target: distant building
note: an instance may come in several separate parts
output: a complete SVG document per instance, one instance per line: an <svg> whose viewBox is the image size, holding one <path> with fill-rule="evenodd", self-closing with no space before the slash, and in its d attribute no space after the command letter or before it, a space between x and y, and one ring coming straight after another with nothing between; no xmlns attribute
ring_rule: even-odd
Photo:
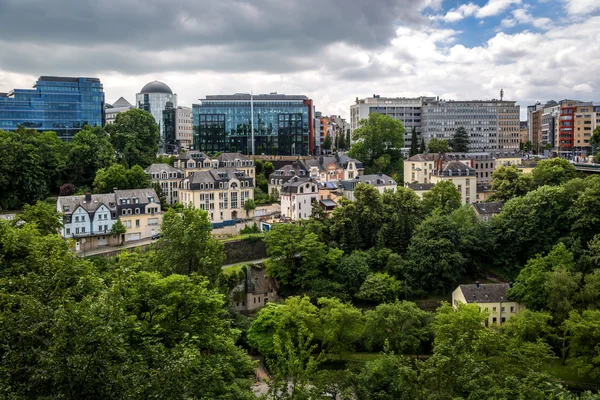
<svg viewBox="0 0 600 400"><path fill-rule="evenodd" d="M193 131L193 148L205 152L239 152L252 155L252 122L254 126L254 154L303 155L315 154L315 141L312 100L302 95L288 95L272 93L255 95L247 94L221 95L209 95L198 104L193 104L192 109ZM253 119L250 112L253 111Z"/></svg>
<svg viewBox="0 0 600 400"><path fill-rule="evenodd" d="M496 192L492 189L493 187L491 183L477 183L476 188L476 201L477 203L482 202L486 202L491 195L495 193Z"/></svg>
<svg viewBox="0 0 600 400"><path fill-rule="evenodd" d="M176 142L179 148L179 149L188 150L192 147L193 136L192 121L192 108L186 107L178 106L176 110L176 127L175 134Z"/></svg>
<svg viewBox="0 0 600 400"><path fill-rule="evenodd" d="M114 123L117 115L122 112L127 111L135 107L122 97L120 97L115 103L111 104L105 104L105 112L106 124Z"/></svg>
<svg viewBox="0 0 600 400"><path fill-rule="evenodd" d="M162 219L162 213L159 200L154 189L134 189L132 190L117 190L113 193L107 194L89 194L78 196L60 196L57 201L57 211L63 214L63 225L61 232L62 238L75 240L75 251L81 251L90 250L102 246L119 244L119 243L151 238L155 234L159 232ZM122 237L116 237L111 234L112 225L120 218L127 231Z"/></svg>
<svg viewBox="0 0 600 400"><path fill-rule="evenodd" d="M472 204L472 206L479 219L486 222L492 218L500 213L503 207L503 202L482 202L478 203Z"/></svg>
<svg viewBox="0 0 600 400"><path fill-rule="evenodd" d="M136 107L143 110L150 112L154 118L156 123L159 127L160 136L159 143L159 148L163 151L167 151L165 143L167 143L165 135L166 135L163 120L163 112L167 107L168 102L172 108L177 108L177 94L174 94L170 88L164 82L154 81L146 84L136 96Z"/></svg>
<svg viewBox="0 0 600 400"><path fill-rule="evenodd" d="M432 174L436 160L440 159L445 163L452 161L458 161L475 170L475 175L477 178L477 182L486 183L491 182L492 174L496 168L497 158L493 155L486 152L480 153L455 153L433 154L418 154L411 157L404 161L404 180L405 184L414 183L431 183Z"/></svg>
<svg viewBox="0 0 600 400"><path fill-rule="evenodd" d="M180 183L184 177L184 172L167 164L153 164L146 168L145 171L151 182L159 184L166 199L168 204L171 205L175 204L178 200L178 188Z"/></svg>
<svg viewBox="0 0 600 400"><path fill-rule="evenodd" d="M377 189L379 193L383 194L385 190L390 190L394 192L397 190L397 182L389 176L379 173L381 174L369 175L363 175L357 176L353 179L349 180L341 180L336 183L343 189L343 196L349 200L354 201L355 199L354 192L358 184L362 183L373 186Z"/></svg>
<svg viewBox="0 0 600 400"><path fill-rule="evenodd" d="M478 152L515 151L519 150L520 134L520 108L515 101L493 100L454 101L432 100L423 102L422 109L422 134L427 145L432 138L451 140L457 128L464 127L469 136L469 151Z"/></svg>
<svg viewBox="0 0 600 400"><path fill-rule="evenodd" d="M452 303L455 310L460 303L465 304L477 304L482 311L486 312L489 316L486 321L486 325L496 324L501 325L509 319L515 316L526 308L522 305L508 299L506 294L511 285L503 283L495 284L486 284L474 283L476 284L460 285L452 294Z"/></svg>
<svg viewBox="0 0 600 400"><path fill-rule="evenodd" d="M433 188L434 184L430 183L415 183L411 184L407 184L406 187L413 190L422 200L424 194Z"/></svg>
<svg viewBox="0 0 600 400"><path fill-rule="evenodd" d="M222 168L231 168L239 170L243 172L253 180L253 186L255 179L255 168L254 161L250 158L240 153L223 153L216 157L211 157L204 153L192 150L183 153L178 156L174 163L174 167L184 171L186 177L195 172L209 170L211 169L216 170Z"/></svg>
<svg viewBox="0 0 600 400"><path fill-rule="evenodd" d="M276 302L280 299L277 292L278 284L274 278L267 276L265 268L261 268L256 265L247 265L246 270L245 279L237 286L233 289L230 295L231 300L237 311L244 313L255 311L263 307L269 302Z"/></svg>
<svg viewBox="0 0 600 400"><path fill-rule="evenodd" d="M305 177L306 178L294 177L282 186L280 193L281 207L281 215L285 217L289 218L293 221L304 219L309 219L312 215L312 209L313 203L319 201L319 189L317 181L311 178Z"/></svg>
<svg viewBox="0 0 600 400"><path fill-rule="evenodd" d="M414 98L394 97L382 97L377 94L372 97L361 99L356 98L356 103L350 106L350 113L351 115L349 127L352 134L359 126L360 120L367 119L371 113L376 113L386 115L402 122L406 130L405 139L405 146L410 148L411 142L411 135L412 129L414 126L419 140L421 139L422 125L422 106L425 101L435 101L436 97L418 97Z"/></svg>
<svg viewBox="0 0 600 400"><path fill-rule="evenodd" d="M7 93L0 93L0 130L13 131L20 126L41 131L55 131L60 139L69 142L78 131L86 124L93 126L104 126L105 120L104 116L105 98L102 84L98 78L40 76L32 89L15 89Z"/></svg>
<svg viewBox="0 0 600 400"><path fill-rule="evenodd" d="M297 176L298 177L307 177L308 173L303 163L299 162L293 162L292 164L283 166L283 167L276 170L270 174L269 178L268 189L269 195L273 196L278 198L280 194L282 186L293 178Z"/></svg>
<svg viewBox="0 0 600 400"><path fill-rule="evenodd" d="M451 181L456 187L461 196L461 200L462 204L470 204L474 201L476 194L476 184L477 182L476 171L463 163L458 161L451 161L444 164L441 160L437 160L431 178L431 183L437 184L442 181Z"/></svg>

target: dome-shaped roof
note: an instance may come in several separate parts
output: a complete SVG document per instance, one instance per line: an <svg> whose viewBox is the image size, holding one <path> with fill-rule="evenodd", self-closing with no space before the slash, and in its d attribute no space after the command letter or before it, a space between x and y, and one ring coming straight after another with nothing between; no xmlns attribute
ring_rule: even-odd
<svg viewBox="0 0 600 400"><path fill-rule="evenodd" d="M164 93L173 94L172 90L169 87L169 86L162 82L158 81L154 81L146 84L142 89L140 93L144 94L145 93Z"/></svg>

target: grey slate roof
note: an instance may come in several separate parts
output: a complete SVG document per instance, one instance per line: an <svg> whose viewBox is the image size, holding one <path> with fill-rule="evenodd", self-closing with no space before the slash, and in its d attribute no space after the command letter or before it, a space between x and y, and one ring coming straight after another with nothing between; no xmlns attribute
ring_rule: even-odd
<svg viewBox="0 0 600 400"><path fill-rule="evenodd" d="M282 179L288 179L294 176L304 176L308 175L306 169L299 163L292 163L294 164L289 164L282 167L276 170L268 176L269 178Z"/></svg>
<svg viewBox="0 0 600 400"><path fill-rule="evenodd" d="M320 203L327 207L336 207L337 205L338 204L334 201L330 199L322 199L324 200L320 200Z"/></svg>
<svg viewBox="0 0 600 400"><path fill-rule="evenodd" d="M482 203L476 203L472 204L473 208L475 209L476 213L480 215L489 214L499 214L501 211L503 207L503 202L486 202Z"/></svg>
<svg viewBox="0 0 600 400"><path fill-rule="evenodd" d="M498 284L479 284L479 288L476 284L461 285L459 286L464 296L467 303L481 303L502 302L509 301L506 296L506 292L510 285L506 283L500 283Z"/></svg>
<svg viewBox="0 0 600 400"><path fill-rule="evenodd" d="M241 181L246 181L250 182L249 187L253 187L252 178L245 174L244 172L234 168L220 168L217 170L213 169L195 172L188 177L191 185L191 190L200 190L198 185L201 183L209 183L228 182L232 179L237 179Z"/></svg>
<svg viewBox="0 0 600 400"><path fill-rule="evenodd" d="M476 186L476 191L479 193L487 192L492 190L492 184L490 183L477 183Z"/></svg>
<svg viewBox="0 0 600 400"><path fill-rule="evenodd" d="M452 161L444 163L441 175L448 176L466 176L471 175L476 176L476 170L459 161ZM434 170L434 175L440 175L440 173ZM451 171L452 175L449 175Z"/></svg>
<svg viewBox="0 0 600 400"><path fill-rule="evenodd" d="M127 107L131 108L134 106L122 97L120 97L116 102L111 105L116 108L121 107Z"/></svg>
<svg viewBox="0 0 600 400"><path fill-rule="evenodd" d="M150 203L149 197L153 198L153 202L159 203L160 200L156 193L154 189L150 188L146 188L144 189L138 189L116 190L114 192L114 196L116 197L117 205L120 205L121 199L128 199L139 198L139 204L145 204Z"/></svg>
<svg viewBox="0 0 600 400"><path fill-rule="evenodd" d="M424 191L431 190L431 188L435 185L431 183L417 183L415 184L408 184L407 187L415 191Z"/></svg>
<svg viewBox="0 0 600 400"><path fill-rule="evenodd" d="M358 183L363 183L378 187L378 186L393 185L398 184L392 178L384 174L376 174L371 175L358 175L355 179L349 180L341 180L337 183L345 190L349 191L353 191Z"/></svg>
<svg viewBox="0 0 600 400"><path fill-rule="evenodd" d="M90 202L86 202L85 195L71 196L60 196L58 199L58 204L62 213L66 215L70 215L80 206L88 212L93 213L103 204L112 211L116 210L115 195L111 193L112 194L93 194ZM64 206L69 206L69 211L64 211Z"/></svg>
<svg viewBox="0 0 600 400"><path fill-rule="evenodd" d="M249 160L251 159L247 156L238 152L234 153L223 153L218 156L219 163L220 162L235 161L236 159L241 160Z"/></svg>
<svg viewBox="0 0 600 400"><path fill-rule="evenodd" d="M173 167L168 164L164 163L159 163L155 164L152 164L145 169L144 171L148 174L158 174L163 172L184 174L182 173L184 172L179 169Z"/></svg>
<svg viewBox="0 0 600 400"><path fill-rule="evenodd" d="M282 185L281 193L297 193L299 187L309 182L315 184L318 192L318 186L317 182L313 179L309 177L294 177L287 182Z"/></svg>

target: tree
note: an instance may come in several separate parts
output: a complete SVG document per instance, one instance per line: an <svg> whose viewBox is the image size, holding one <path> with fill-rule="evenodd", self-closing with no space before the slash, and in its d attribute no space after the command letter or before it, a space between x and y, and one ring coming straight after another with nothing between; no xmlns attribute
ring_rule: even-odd
<svg viewBox="0 0 600 400"><path fill-rule="evenodd" d="M386 347L393 352L403 354L418 354L424 342L428 340L431 334L430 324L431 320L429 313L418 308L415 303L405 301L399 302L397 301L393 303L379 304L374 310L370 310L365 313L366 323L364 333L366 346L369 351L382 350Z"/></svg>
<svg viewBox="0 0 600 400"><path fill-rule="evenodd" d="M422 206L425 214L431 214L435 209L439 209L440 212L448 214L461 206L461 196L453 182L444 180L437 183L428 191L423 195Z"/></svg>
<svg viewBox="0 0 600 400"><path fill-rule="evenodd" d="M391 302L397 300L401 287L401 283L394 278L386 273L373 273L375 274L370 274L361 286L359 291L356 296L357 298L378 303Z"/></svg>
<svg viewBox="0 0 600 400"><path fill-rule="evenodd" d="M523 174L515 164L510 166L503 166L499 168L492 173L492 189L494 192L490 200L505 202L515 197L523 196L534 188L533 185L533 177L529 174Z"/></svg>
<svg viewBox="0 0 600 400"><path fill-rule="evenodd" d="M429 141L428 146L428 152L431 153L445 153L450 152L450 147L448 141L440 139L435 138L431 138Z"/></svg>
<svg viewBox="0 0 600 400"><path fill-rule="evenodd" d="M121 238L126 232L127 230L125 226L120 219L119 217L113 224L111 228L111 234L112 236ZM122 243L122 241L120 238L120 243Z"/></svg>
<svg viewBox="0 0 600 400"><path fill-rule="evenodd" d="M345 290L349 295L354 296L358 291L370 272L367 257L365 254L359 251L355 251L351 254L343 257L339 263L334 268L333 275L333 279L344 286Z"/></svg>
<svg viewBox="0 0 600 400"><path fill-rule="evenodd" d="M244 208L246 212L246 216L249 217L250 210L251 211L256 209L256 204L253 199L247 199L244 204Z"/></svg>
<svg viewBox="0 0 600 400"><path fill-rule="evenodd" d="M420 144L419 153L422 154L426 153L427 148L426 147L424 137L422 137L421 140Z"/></svg>
<svg viewBox="0 0 600 400"><path fill-rule="evenodd" d="M351 398L369 400L409 400L421 398L421 390L417 371L411 367L411 362L407 359L389 352L384 354L378 359L365 363L364 367L350 380L354 397Z"/></svg>
<svg viewBox="0 0 600 400"><path fill-rule="evenodd" d="M399 186L395 192L387 191L382 195L383 211L384 218L382 218L379 233L379 243L386 247L400 254L405 253L415 228L422 220L424 216L422 203L417 195L413 190Z"/></svg>
<svg viewBox="0 0 600 400"><path fill-rule="evenodd" d="M90 186L95 178L98 170L109 167L116 162L115 154L115 150L109 141L107 136L103 131L87 126L76 134L70 144L69 155L67 164L69 180L79 186Z"/></svg>
<svg viewBox="0 0 600 400"><path fill-rule="evenodd" d="M61 217L56 210L56 207L43 201L38 201L34 206L26 204L22 213L17 216L15 223L18 225L21 221L26 223L33 224L36 226L40 233L44 235L57 234L60 228L63 226Z"/></svg>
<svg viewBox="0 0 600 400"><path fill-rule="evenodd" d="M416 129L417 128L413 127L411 133L411 145L409 153L410 158L411 157L417 154L418 154L418 138L416 133Z"/></svg>
<svg viewBox="0 0 600 400"><path fill-rule="evenodd" d="M304 287L312 280L318 277L321 272L319 267L325 262L327 254L326 247L315 233L307 231L304 226L293 224L277 224L268 232L265 238L269 259L267 263L267 271L269 275L275 277L282 284Z"/></svg>
<svg viewBox="0 0 600 400"><path fill-rule="evenodd" d="M66 184L61 185L59 191L59 195L62 196L72 196L75 192L75 188L73 184L69 183L64 183Z"/></svg>
<svg viewBox="0 0 600 400"><path fill-rule="evenodd" d="M528 141L524 143L522 148L524 152L528 153L529 152L532 150L533 145L532 145L531 141Z"/></svg>
<svg viewBox="0 0 600 400"><path fill-rule="evenodd" d="M142 168L138 165L134 166L130 169L126 169L122 164L113 164L107 169L99 169L94 180L94 193L109 193L116 189L122 190L125 189L138 189L150 187L150 182L148 177Z"/></svg>
<svg viewBox="0 0 600 400"><path fill-rule="evenodd" d="M158 254L159 264L162 270L168 273L192 274L196 273L207 277L212 286L218 286L224 255L223 244L212 237L212 227L207 212L189 205L180 214L171 208L164 214L161 229L162 234L159 243L161 250Z"/></svg>
<svg viewBox="0 0 600 400"><path fill-rule="evenodd" d="M597 343L600 343L600 310L586 310L582 312L575 311L571 312L569 317L564 323L564 327L567 332L570 352L569 357L570 362L576 370L581 376L589 376L595 380L600 379L600 348Z"/></svg>
<svg viewBox="0 0 600 400"><path fill-rule="evenodd" d="M143 168L153 163L158 151L159 129L152 115L148 112L137 108L132 109L118 114L113 124L109 124L105 128L110 135L111 142L117 152L117 156L122 164L131 167L135 165L139 165Z"/></svg>
<svg viewBox="0 0 600 400"><path fill-rule="evenodd" d="M464 127L461 126L456 129L453 138L450 143L451 148L455 152L469 152L469 135Z"/></svg>
<svg viewBox="0 0 600 400"><path fill-rule="evenodd" d="M160 182L153 181L155 182L150 182L149 187L155 190L161 205L161 210L166 211L170 206L168 203L166 196L163 191L162 187Z"/></svg>
<svg viewBox="0 0 600 400"><path fill-rule="evenodd" d="M364 327L363 315L360 310L348 303L343 303L339 299L322 297L318 299L320 324L320 334L325 348L332 353L339 355L340 359L344 353L353 352L355 343L361 338Z"/></svg>
<svg viewBox="0 0 600 400"><path fill-rule="evenodd" d="M533 170L532 174L535 187L538 187L546 185L559 186L576 177L577 173L576 168L568 160L559 157L540 161Z"/></svg>
<svg viewBox="0 0 600 400"><path fill-rule="evenodd" d="M0 383L4 395L10 398L172 398L253 399L250 387L254 366L248 355L235 344L237 334L224 313L225 297L210 289L205 278L174 275L167 277L140 270L141 266L128 262L137 255L122 255L119 261L101 275L92 263L76 256L59 235L43 235L32 225L27 224L18 228L0 220L0 257L3 261L0 277L0 346L2 350L2 362L0 366Z"/></svg>
<svg viewBox="0 0 600 400"><path fill-rule="evenodd" d="M322 148L325 150L331 150L332 144L332 140L331 135L327 135L322 145Z"/></svg>

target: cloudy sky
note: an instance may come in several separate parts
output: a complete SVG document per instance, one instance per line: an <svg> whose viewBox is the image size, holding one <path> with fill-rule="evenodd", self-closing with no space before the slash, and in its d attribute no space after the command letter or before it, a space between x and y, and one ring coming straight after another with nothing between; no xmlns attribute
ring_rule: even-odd
<svg viewBox="0 0 600 400"><path fill-rule="evenodd" d="M600 0L458 0L51 0L0 0L0 91L30 87L39 75L98 76L104 84L107 102L112 102L122 95L132 103L143 84L153 80L165 81L178 95L180 105L190 105L207 94L225 94L237 92L305 94L313 98L319 111L348 117L350 105L356 97L433 95L448 99L482 99L498 97L500 89L504 88L505 98L519 101L522 106L538 101L568 98L600 101Z"/></svg>

